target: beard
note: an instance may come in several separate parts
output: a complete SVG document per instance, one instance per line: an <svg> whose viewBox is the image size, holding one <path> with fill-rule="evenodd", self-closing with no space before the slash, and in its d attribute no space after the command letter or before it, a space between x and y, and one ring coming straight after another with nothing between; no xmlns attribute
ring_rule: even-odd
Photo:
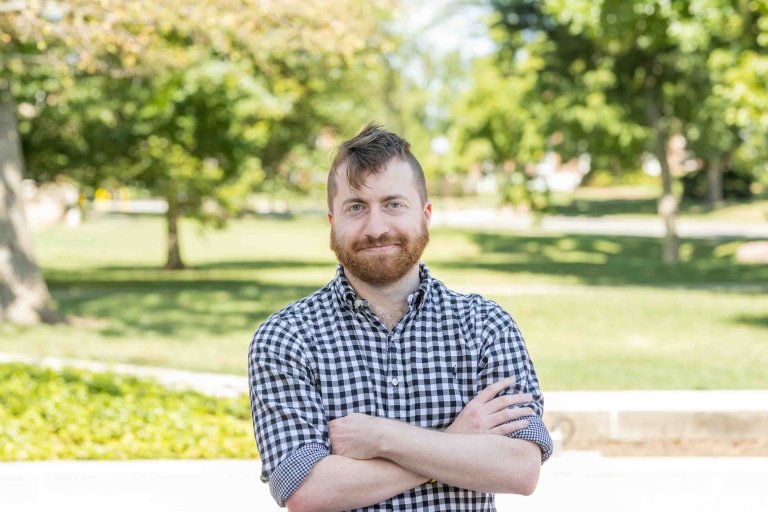
<svg viewBox="0 0 768 512"><path fill-rule="evenodd" d="M418 262L429 240L429 234L426 220L422 220L420 231L414 236L409 236L401 232L387 233L378 238L366 237L355 240L340 238L332 227L330 247L336 255L339 262L346 271L367 284L374 286L384 286L392 284L404 277ZM384 245L396 245L397 249L395 253L379 254L369 254L364 252L365 249Z"/></svg>

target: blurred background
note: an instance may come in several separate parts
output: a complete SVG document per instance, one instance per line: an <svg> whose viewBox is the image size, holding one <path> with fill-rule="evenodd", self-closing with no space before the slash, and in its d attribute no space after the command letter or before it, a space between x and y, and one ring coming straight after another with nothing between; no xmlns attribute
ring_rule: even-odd
<svg viewBox="0 0 768 512"><path fill-rule="evenodd" d="M504 305L521 326L549 403L547 419L561 448L598 451L606 455L768 456L768 155L768 2L764 0L524 0L358 1L0 0L0 459L8 461L65 459L256 458L245 391L246 356L251 333L270 313L324 285L333 276L335 261L328 247L325 182L334 147L373 120L409 139L426 172L435 209L432 240L424 258L436 276L457 290L478 292Z"/></svg>

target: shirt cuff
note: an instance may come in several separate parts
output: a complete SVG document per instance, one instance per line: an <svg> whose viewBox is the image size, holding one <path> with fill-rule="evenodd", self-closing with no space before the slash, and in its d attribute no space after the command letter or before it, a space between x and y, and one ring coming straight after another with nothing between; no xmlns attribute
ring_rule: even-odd
<svg viewBox="0 0 768 512"><path fill-rule="evenodd" d="M528 421L529 425L525 428L509 434L509 437L519 439L530 441L538 445L541 450L541 459L542 464L552 455L553 447L553 443L548 430L539 416L535 415L522 418Z"/></svg>
<svg viewBox="0 0 768 512"><path fill-rule="evenodd" d="M270 492L280 507L284 507L287 499L299 488L311 471L316 463L331 454L329 450L325 445L318 443L308 443L295 450L284 460L280 464L271 475L269 481Z"/></svg>

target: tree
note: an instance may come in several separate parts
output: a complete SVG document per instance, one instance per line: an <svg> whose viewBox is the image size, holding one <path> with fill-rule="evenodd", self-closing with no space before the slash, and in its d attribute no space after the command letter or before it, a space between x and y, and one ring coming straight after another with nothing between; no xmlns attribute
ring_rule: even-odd
<svg viewBox="0 0 768 512"><path fill-rule="evenodd" d="M334 83L343 83L345 69L357 65L359 55L374 53L388 42L376 30L391 9L389 0L366 2L318 0L260 3L243 0L214 0L192 3L175 0L102 1L72 0L65 3L33 0L0 3L0 82L0 129L4 130L0 150L0 319L28 323L56 320L45 284L32 256L19 196L23 160L20 151L13 92L26 105L27 117L21 120L29 174L42 180L63 172L85 185L95 186L111 182L140 186L168 200L168 268L182 268L177 226L180 215L192 215L205 222L221 223L243 197L264 180L276 176L286 155L300 146L308 146L325 119L316 103Z"/></svg>
<svg viewBox="0 0 768 512"><path fill-rule="evenodd" d="M377 35L378 23L387 15L388 0L363 4L322 0L258 3L239 0L216 0L192 3L175 0L121 2L117 0L98 2L75 0L45 11L45 3L33 2L19 14L4 19L8 39L18 48L34 48L39 59L32 64L22 61L19 80L29 76L33 67L48 66L50 75L67 75L71 85L41 91L48 97L37 113L24 144L33 174L68 173L93 186L110 181L139 186L167 199L168 246L166 268L183 268L178 239L178 217L189 214L205 222L221 223L258 184L277 174L281 161L297 146L311 144L321 117L315 107L316 98L343 78L343 72L362 54L374 52L386 41ZM63 128L73 140L57 140ZM70 63L69 69L61 70L61 63Z"/></svg>
<svg viewBox="0 0 768 512"><path fill-rule="evenodd" d="M7 321L20 324L54 323L62 320L53 310L50 294L34 258L29 235L27 229L21 194L21 186L24 166L16 120L16 107L11 90L11 84L5 72L0 77L0 322ZM17 9L16 5L3 3L0 7L0 13L14 13ZM2 41L6 42L7 34L2 34Z"/></svg>
<svg viewBox="0 0 768 512"><path fill-rule="evenodd" d="M23 163L16 125L15 105L7 88L0 91L0 183L0 322L7 321L20 324L32 324L42 322L52 323L61 320L52 310L50 294L35 261L25 223L21 194Z"/></svg>
<svg viewBox="0 0 768 512"><path fill-rule="evenodd" d="M525 109L526 98L535 84L534 74L522 64L516 73L504 72L491 59L478 59L473 66L474 85L455 104L455 117L457 121L456 137L457 149L463 156L464 167L468 168L478 162L491 162L508 170L502 201L517 204L523 203L535 210L539 205L533 199L527 186L531 175L525 171L542 159L549 146L546 136L546 125L550 114L547 106L540 103Z"/></svg>
<svg viewBox="0 0 768 512"><path fill-rule="evenodd" d="M735 166L748 170L756 177L768 175L768 89L765 85L768 81L768 1L750 3L748 13L742 17L746 20L743 40L747 38L746 48L736 52L731 48L723 48L712 52L708 60L708 65L715 79L714 96L722 105L722 119L735 135L739 142L728 155Z"/></svg>
<svg viewBox="0 0 768 512"><path fill-rule="evenodd" d="M679 260L679 244L675 224L678 203L665 147L671 135L688 133L693 125L702 132L708 128L703 123L713 120L725 107L722 102L711 100L717 87L708 64L708 56L724 47L733 48L734 34L742 35L764 3L733 0L701 0L696 2L644 0L625 1L621 0L550 0L539 2L528 0L492 0L497 16L496 28L503 34L501 57L505 66L518 67L520 61L534 60L539 63L532 95L526 97L526 105L555 104L547 135L561 130L568 145L583 146L593 158L607 159L619 152L622 159L638 162L645 150L651 152L660 164L663 190L658 207L666 228L663 249L663 261L673 264ZM707 105L706 115L701 114L702 105ZM706 144L714 152L719 148ZM712 160L719 157L704 155Z"/></svg>

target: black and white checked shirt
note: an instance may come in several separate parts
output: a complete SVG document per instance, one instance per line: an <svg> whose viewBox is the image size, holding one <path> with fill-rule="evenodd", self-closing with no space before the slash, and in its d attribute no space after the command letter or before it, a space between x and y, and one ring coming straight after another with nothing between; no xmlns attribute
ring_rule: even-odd
<svg viewBox="0 0 768 512"><path fill-rule="evenodd" d="M400 420L419 427L442 430L449 426L466 404L488 385L511 375L517 383L505 393L532 393L535 416L528 418L530 425L510 436L539 444L544 462L552 453L552 441L541 419L543 400L537 378L517 324L500 306L477 295L463 295L450 290L431 276L426 266L421 264L421 286L408 297L408 312L390 332L375 316L364 300L357 297L339 265L336 278L320 290L270 316L255 333L249 351L250 394L255 436L262 460L262 481L269 482L271 493L280 506L298 489L318 461L330 454L328 422L355 412ZM495 511L494 496L439 483L427 483L363 510Z"/></svg>

